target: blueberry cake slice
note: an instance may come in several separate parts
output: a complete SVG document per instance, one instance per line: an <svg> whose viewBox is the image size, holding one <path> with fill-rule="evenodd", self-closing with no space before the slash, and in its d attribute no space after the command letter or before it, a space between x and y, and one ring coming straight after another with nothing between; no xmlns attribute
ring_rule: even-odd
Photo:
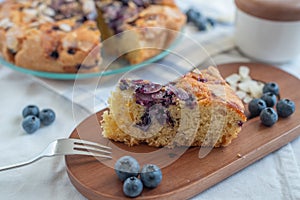
<svg viewBox="0 0 300 200"><path fill-rule="evenodd" d="M98 67L103 58L101 56L101 41L112 35L131 30L131 34L117 38L115 42L112 46L117 49L117 53L124 52L131 49L140 49L127 53L125 57L133 64L141 62L160 53L161 49L165 49L174 39L176 34L165 30L170 29L176 31L181 29L185 22L185 16L181 13L172 0L26 0L5 0L0 5L0 53L4 59L18 66L35 70L52 72L73 73L78 72L80 67L80 72L92 72L102 70ZM151 27L158 27L162 29L151 29ZM150 46L150 49L144 49Z"/></svg>
<svg viewBox="0 0 300 200"><path fill-rule="evenodd" d="M226 146L231 143L232 139L236 138L246 120L244 112L244 107L241 101L221 76L215 67L210 67L202 71L196 70L187 74L174 82L163 85L144 80L132 80L124 79L119 82L118 86L112 94L109 100L109 110L104 112L102 124L103 132L103 136L112 140L126 143L131 146L143 143L156 147L167 146L171 147L176 146L213 146L215 147Z"/></svg>

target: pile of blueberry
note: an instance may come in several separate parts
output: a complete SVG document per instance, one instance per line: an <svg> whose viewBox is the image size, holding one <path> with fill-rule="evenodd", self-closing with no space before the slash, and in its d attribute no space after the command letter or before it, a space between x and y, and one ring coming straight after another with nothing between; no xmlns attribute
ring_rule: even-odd
<svg viewBox="0 0 300 200"><path fill-rule="evenodd" d="M264 87L263 88L263 94L261 98L258 98L254 99L249 103L248 108L250 115L251 118L258 116L260 116L261 123L267 126L271 126L273 125L278 121L278 117L286 118L293 114L295 110L295 103L292 101L288 99L282 99L277 101L277 96L279 96L279 88L278 84L274 82L269 82L271 83L266 83ZM274 106L276 107L276 111L274 110Z"/></svg>
<svg viewBox="0 0 300 200"><path fill-rule="evenodd" d="M210 27L214 27L216 23L216 20L213 19L208 17L203 16L199 11L193 8L191 8L186 11L187 21L192 23L197 27L199 31L205 31L209 29Z"/></svg>
<svg viewBox="0 0 300 200"><path fill-rule="evenodd" d="M123 186L123 191L126 196L131 197L136 197L140 195L142 191L144 186L148 188L154 188L158 186L162 180L162 173L159 167L153 164L147 164L143 166L141 170L140 171L140 166L137 160L130 156L124 156L117 160L115 164L115 171L118 177L121 181L124 181ZM140 178L137 177L140 175Z"/></svg>
<svg viewBox="0 0 300 200"><path fill-rule="evenodd" d="M55 114L53 110L51 109L44 109L40 111L38 107L34 105L28 105L23 109L22 114L23 117L22 126L25 131L30 134L33 133L38 130L41 126L42 125L47 126L53 123L55 119Z"/></svg>

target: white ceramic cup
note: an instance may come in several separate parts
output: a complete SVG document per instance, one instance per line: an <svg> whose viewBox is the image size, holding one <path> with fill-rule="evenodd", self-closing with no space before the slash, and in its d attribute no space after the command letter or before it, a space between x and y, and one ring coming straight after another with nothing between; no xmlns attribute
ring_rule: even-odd
<svg viewBox="0 0 300 200"><path fill-rule="evenodd" d="M300 56L300 21L276 21L268 20L256 17L248 14L238 8L237 7L236 20L236 25L235 38L236 44L239 49L243 53L247 56L263 62L280 63L290 61L296 57Z"/></svg>

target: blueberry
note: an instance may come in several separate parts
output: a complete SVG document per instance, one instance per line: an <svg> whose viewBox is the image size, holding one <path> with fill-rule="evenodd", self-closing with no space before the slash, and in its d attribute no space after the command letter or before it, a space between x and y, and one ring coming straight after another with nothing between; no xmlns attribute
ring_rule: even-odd
<svg viewBox="0 0 300 200"><path fill-rule="evenodd" d="M38 116L39 114L39 108L37 106L33 105L29 105L25 107L22 112L23 118L24 118L30 115Z"/></svg>
<svg viewBox="0 0 300 200"><path fill-rule="evenodd" d="M276 95L270 92L267 92L263 94L261 98L263 100L266 102L267 107L273 107L276 103L277 100Z"/></svg>
<svg viewBox="0 0 300 200"><path fill-rule="evenodd" d="M144 165L141 171L141 174L140 174L142 182L143 182L144 186L150 188L154 188L158 186L162 180L162 173L159 167L153 164L146 164L148 165Z"/></svg>
<svg viewBox="0 0 300 200"><path fill-rule="evenodd" d="M51 52L49 56L54 59L58 59L59 57L59 53L56 49L55 51Z"/></svg>
<svg viewBox="0 0 300 200"><path fill-rule="evenodd" d="M124 182L123 187L123 191L126 196L131 197L136 197L140 195L143 189L143 185L141 181L141 180L136 177L128 177Z"/></svg>
<svg viewBox="0 0 300 200"><path fill-rule="evenodd" d="M32 115L28 115L28 116L24 118L22 122L22 126L25 131L30 134L35 132L36 131L40 128L40 119L36 116Z"/></svg>
<svg viewBox="0 0 300 200"><path fill-rule="evenodd" d="M140 166L136 159L130 156L124 156L117 160L117 161L115 164L115 171L118 177L121 181L123 181L130 177L134 177L138 176L140 168Z"/></svg>
<svg viewBox="0 0 300 200"><path fill-rule="evenodd" d="M212 18L207 18L207 23L211 25L213 28L216 24L216 20Z"/></svg>
<svg viewBox="0 0 300 200"><path fill-rule="evenodd" d="M266 83L263 88L263 93L271 92L272 93L276 95L279 95L279 87L277 83L273 82L268 82L270 83Z"/></svg>
<svg viewBox="0 0 300 200"><path fill-rule="evenodd" d="M263 109L260 114L260 119L263 125L264 124L266 126L270 126L274 125L277 121L278 120L278 116L274 109L269 107L264 109Z"/></svg>
<svg viewBox="0 0 300 200"><path fill-rule="evenodd" d="M203 17L200 17L195 20L197 21L194 21L195 25L198 29L199 31L203 31L207 30L207 19Z"/></svg>
<svg viewBox="0 0 300 200"><path fill-rule="evenodd" d="M200 16L201 18L201 13L196 10L197 9L191 8L186 12L187 17L187 21L190 22L195 22Z"/></svg>
<svg viewBox="0 0 300 200"><path fill-rule="evenodd" d="M121 0L122 4L124 5L128 5L129 1L130 0Z"/></svg>
<svg viewBox="0 0 300 200"><path fill-rule="evenodd" d="M39 114L39 116L40 120L43 125L47 126L53 123L55 119L56 116L53 110L51 109L43 109Z"/></svg>
<svg viewBox="0 0 300 200"><path fill-rule="evenodd" d="M288 99L283 99L279 101L278 101L276 105L276 109L279 116L285 118L289 116L294 113L295 109L295 103L292 101Z"/></svg>
<svg viewBox="0 0 300 200"><path fill-rule="evenodd" d="M253 101L252 99L248 105L248 109L251 115L251 117L255 117L259 115L260 115L261 111L267 107L265 101L261 99L253 99Z"/></svg>

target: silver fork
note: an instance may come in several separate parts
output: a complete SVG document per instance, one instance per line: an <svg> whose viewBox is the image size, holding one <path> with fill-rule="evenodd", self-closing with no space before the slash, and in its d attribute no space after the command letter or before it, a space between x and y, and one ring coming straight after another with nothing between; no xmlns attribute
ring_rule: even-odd
<svg viewBox="0 0 300 200"><path fill-rule="evenodd" d="M0 171L8 170L11 169L27 165L37 161L41 159L41 158L48 157L64 155L84 155L105 158L109 159L113 158L108 154L111 154L110 149L111 151L111 148L97 143L78 139L59 139L55 141L54 141L47 146L40 154L33 158L29 160L22 162L2 167L0 167Z"/></svg>

